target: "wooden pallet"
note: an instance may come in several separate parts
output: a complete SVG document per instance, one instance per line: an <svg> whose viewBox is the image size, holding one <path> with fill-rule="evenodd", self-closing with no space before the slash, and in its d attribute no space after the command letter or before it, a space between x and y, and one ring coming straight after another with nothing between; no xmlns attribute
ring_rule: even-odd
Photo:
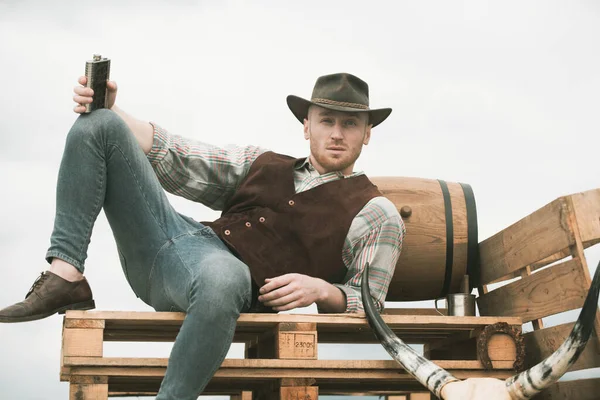
<svg viewBox="0 0 600 400"><path fill-rule="evenodd" d="M242 314L238 321L234 342L245 343L246 359L226 359L206 389L206 394L220 394L239 395L253 392L269 397L296 398L299 392L314 396L320 394L388 394L423 390L421 386L393 360L323 360L318 357L318 343L378 343L362 314L305 315L291 314ZM72 400L105 399L109 396L140 395L156 394L166 369L168 359L162 358L103 357L103 343L110 341L134 342L173 341L186 315L179 313L133 312L95 312L69 311L64 318L61 380L70 382ZM502 321L520 331L522 319L513 317L455 317L424 315L406 315L420 312L431 314L431 310L400 310L403 314L386 314L384 319L397 335L408 343L426 344L431 354L447 352L451 357L440 358L437 363L460 378L487 376L505 378L511 375L516 357L516 346L511 337L503 334L492 335L488 347L493 369L487 371L477 358L476 339L484 328ZM449 349L460 346L463 359L458 359Z"/></svg>
<svg viewBox="0 0 600 400"><path fill-rule="evenodd" d="M478 307L483 317L452 317L432 315L432 310L388 310L383 319L405 342L424 345L425 355L460 378L484 376L502 378L512 375L518 348L512 337L498 333L491 335L484 346L488 351L492 369L485 369L477 343L485 329L503 321L517 332L521 332L522 323L532 323L533 331L522 335L526 347L525 368L535 364L556 350L570 333L573 322L545 327L544 318L581 307L591 281L584 249L600 242L600 188L559 198L479 244L481 271L477 279L479 287ZM318 357L318 343L377 343L363 315L302 315L244 314L239 319L234 341L245 343L246 359L225 361L206 389L206 394L229 394L237 400L250 400L254 397L313 400L320 394L355 394L387 396L391 400L414 400L427 398L422 387L393 360L323 360ZM180 313L84 312L67 312L64 320L61 379L70 382L70 397L78 400L105 399L109 396L155 395L166 370L167 360L156 358L109 358L103 356L103 342L108 341L141 342L174 340L184 318ZM600 390L600 378L561 381L535 398L551 400L560 398L594 400ZM586 348L571 370L589 370L600 366L600 315L596 316L594 332ZM418 204L413 206L412 237L417 243L407 240L403 252L405 257L427 253L418 241L419 214L428 215L431 209ZM411 195L403 192L402 200Z"/></svg>

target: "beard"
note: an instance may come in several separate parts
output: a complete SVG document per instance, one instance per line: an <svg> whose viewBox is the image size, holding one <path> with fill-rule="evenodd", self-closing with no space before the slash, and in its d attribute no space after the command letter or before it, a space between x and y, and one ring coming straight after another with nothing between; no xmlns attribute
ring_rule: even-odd
<svg viewBox="0 0 600 400"><path fill-rule="evenodd" d="M311 142L310 148L311 150L311 163L320 165L324 169L325 173L332 172L343 171L348 168L352 168L361 153L361 148L356 149L348 148L341 154L331 154L325 149L319 148L318 144Z"/></svg>

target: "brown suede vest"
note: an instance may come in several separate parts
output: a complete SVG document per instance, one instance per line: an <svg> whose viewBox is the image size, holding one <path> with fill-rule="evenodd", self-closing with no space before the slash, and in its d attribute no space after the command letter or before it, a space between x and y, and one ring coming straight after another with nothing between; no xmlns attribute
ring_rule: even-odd
<svg viewBox="0 0 600 400"><path fill-rule="evenodd" d="M213 222L202 222L212 228L226 245L249 266L253 280L258 287L264 285L265 279L295 272L323 279L331 283L338 283L342 281L347 271L342 259L342 247L353 219L369 200L382 194L364 175L348 179L342 179L326 183L296 195L293 176L295 164L304 160L269 152L261 155L255 160L246 176L219 218Z"/></svg>

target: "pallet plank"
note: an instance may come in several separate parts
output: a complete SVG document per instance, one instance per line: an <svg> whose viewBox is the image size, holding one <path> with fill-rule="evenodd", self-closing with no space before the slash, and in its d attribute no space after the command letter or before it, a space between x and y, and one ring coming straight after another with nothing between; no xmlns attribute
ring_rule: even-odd
<svg viewBox="0 0 600 400"><path fill-rule="evenodd" d="M404 369L396 361L390 360L290 360L268 359L225 359L221 367L223 369L244 371L248 369L277 370L283 369L312 371L317 370L339 371L366 370L380 371L389 369L398 370ZM155 367L166 368L168 359L164 358L110 357L99 358L95 357L65 357L65 365L71 368L72 372L81 367ZM440 367L450 369L473 370L483 370L484 368L478 360L434 360ZM512 361L499 360L493 363L495 369L512 369Z"/></svg>
<svg viewBox="0 0 600 400"><path fill-rule="evenodd" d="M586 284L582 272L581 263L577 258L545 269L480 296L477 302L481 314L501 316L506 315L520 315L525 322L581 307L587 294Z"/></svg>
<svg viewBox="0 0 600 400"><path fill-rule="evenodd" d="M581 237L584 247L588 247L596 243L600 242L600 189L595 189L584 192L571 195L580 232Z"/></svg>
<svg viewBox="0 0 600 400"><path fill-rule="evenodd" d="M100 329L83 329L73 328L69 329L65 328L63 332L63 343L62 351L63 357L76 356L92 356L101 357L103 354L103 331Z"/></svg>
<svg viewBox="0 0 600 400"><path fill-rule="evenodd" d="M69 398L72 400L106 400L108 396L108 378L105 376L77 376L72 378L69 390Z"/></svg>
<svg viewBox="0 0 600 400"><path fill-rule="evenodd" d="M571 332L575 322L571 322L527 333L523 335L525 344L527 350L525 358L525 367L529 368L552 354L564 342ZM600 367L600 344L596 333L592 330L592 334L584 350L579 357L575 364L571 367L570 371L575 371L590 368Z"/></svg>
<svg viewBox="0 0 600 400"><path fill-rule="evenodd" d="M487 284L495 280L541 260L563 250L574 243L574 237L567 224L566 206L564 198L559 198L498 233L480 243L479 247L480 255L482 284Z"/></svg>

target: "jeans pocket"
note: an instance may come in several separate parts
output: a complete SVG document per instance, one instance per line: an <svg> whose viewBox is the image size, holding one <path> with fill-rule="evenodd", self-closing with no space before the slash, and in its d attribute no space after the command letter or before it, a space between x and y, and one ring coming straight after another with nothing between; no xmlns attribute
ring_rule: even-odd
<svg viewBox="0 0 600 400"><path fill-rule="evenodd" d="M207 238L213 238L217 236L213 229L212 228L208 226L204 226L203 228L198 230L198 231L193 232L193 235L197 236L201 236Z"/></svg>

